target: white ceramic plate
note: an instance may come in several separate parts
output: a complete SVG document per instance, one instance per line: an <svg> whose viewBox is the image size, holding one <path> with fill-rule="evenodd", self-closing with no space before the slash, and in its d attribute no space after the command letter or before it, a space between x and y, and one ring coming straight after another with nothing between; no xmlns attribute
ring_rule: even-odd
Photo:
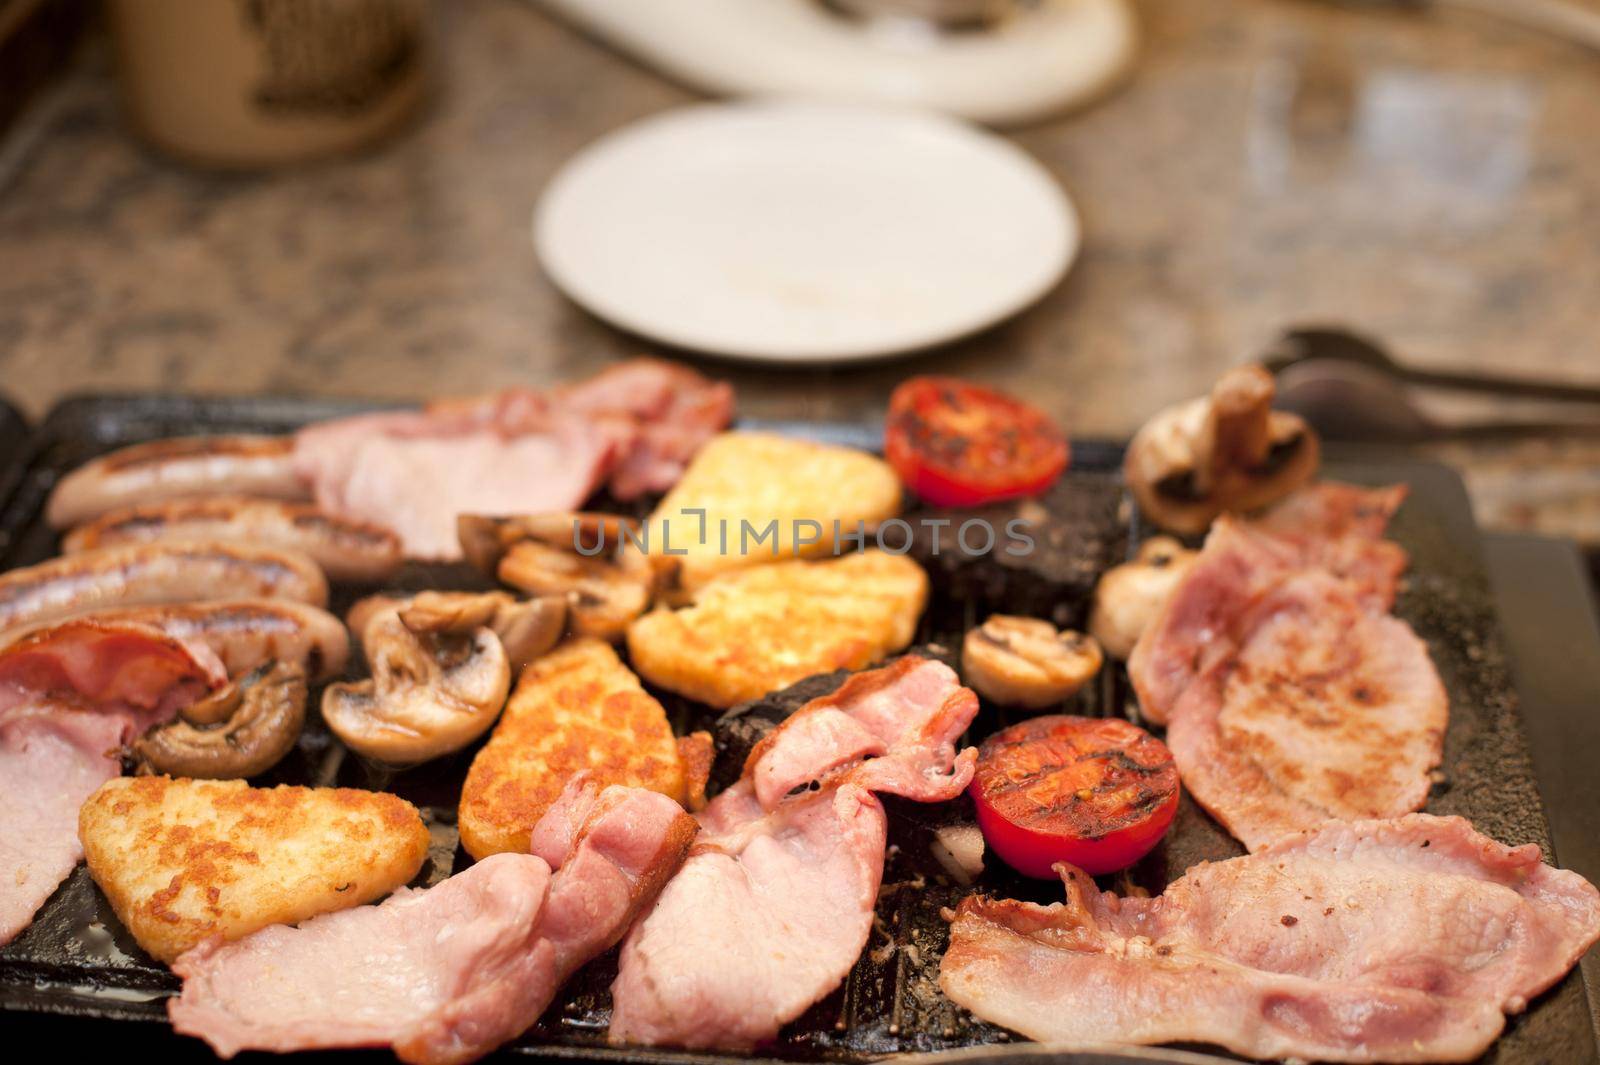
<svg viewBox="0 0 1600 1065"><path fill-rule="evenodd" d="M1079 247L1078 217L1061 189L1040 165L1011 143L953 119L921 111L802 102L747 102L695 106L655 116L608 135L580 152L551 180L534 213L534 242L547 274L570 298L617 326L674 345L727 356L784 362L833 361L911 351L961 337L1005 318L1040 298L1062 275Z"/></svg>

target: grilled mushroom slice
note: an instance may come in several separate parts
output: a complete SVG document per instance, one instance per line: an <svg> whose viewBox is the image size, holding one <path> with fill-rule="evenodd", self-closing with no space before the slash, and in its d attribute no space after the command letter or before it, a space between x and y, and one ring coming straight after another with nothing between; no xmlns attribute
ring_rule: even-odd
<svg viewBox="0 0 1600 1065"><path fill-rule="evenodd" d="M1197 554L1172 537L1159 536L1146 541L1140 548L1134 560L1112 568L1103 575L1096 587L1090 619L1090 632L1110 657L1126 662L1138 640L1192 564Z"/></svg>
<svg viewBox="0 0 1600 1065"><path fill-rule="evenodd" d="M594 513L556 513L506 518L463 515L458 519L458 532L466 558L484 572L517 589L534 596L562 596L568 603L568 622L575 635L621 640L629 623L645 611L655 592L659 576L651 558L635 549L625 549L625 529L637 535L636 524L620 516Z"/></svg>
<svg viewBox="0 0 1600 1065"><path fill-rule="evenodd" d="M367 622L387 609L397 610L404 625L416 634L466 634L479 627L489 627L502 640L514 679L526 665L552 648L564 635L567 618L567 603L564 597L547 596L521 601L504 592L456 592L424 591L406 600L376 595L357 602L348 615L350 627L359 635L365 631Z"/></svg>
<svg viewBox="0 0 1600 1065"><path fill-rule="evenodd" d="M181 711L178 719L149 731L129 748L139 775L159 774L177 777L220 779L248 778L262 773L280 761L295 745L303 726L308 685L303 669L285 662L268 662Z"/></svg>
<svg viewBox="0 0 1600 1065"><path fill-rule="evenodd" d="M504 592L468 593L425 591L417 595L400 612L401 621L415 633L462 633L478 626L488 626L499 637L508 657L513 675L519 674L526 665L555 646L565 632L568 613L567 600L558 596L541 596L526 600L518 600Z"/></svg>
<svg viewBox="0 0 1600 1065"><path fill-rule="evenodd" d="M415 632L402 621L397 605L373 610L360 631L372 675L368 680L330 685L323 694L322 713L330 729L350 748L378 762L398 766L412 765L459 750L483 733L499 715L509 693L511 670L506 650L493 630L483 625L456 632Z"/></svg>
<svg viewBox="0 0 1600 1065"><path fill-rule="evenodd" d="M1250 364L1232 369L1217 382L1210 395L1165 409L1144 425L1130 444L1124 466L1125 477L1144 515L1164 529L1183 534L1201 534L1220 513L1258 509L1276 501L1309 480L1317 469L1320 450L1316 435L1299 416L1269 409L1276 389L1271 375L1259 365Z"/></svg>
<svg viewBox="0 0 1600 1065"><path fill-rule="evenodd" d="M980 626L968 632L963 644L962 671L965 680L985 698L1003 705L1035 709L1056 705L1074 694L1098 672L1102 663L1102 653L1095 639L1073 631L1061 632L1045 620L994 614Z"/></svg>

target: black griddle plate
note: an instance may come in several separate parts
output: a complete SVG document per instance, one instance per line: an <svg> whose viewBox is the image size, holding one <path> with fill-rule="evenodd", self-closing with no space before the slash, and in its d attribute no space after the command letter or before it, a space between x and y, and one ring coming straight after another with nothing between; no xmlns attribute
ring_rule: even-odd
<svg viewBox="0 0 1600 1065"><path fill-rule="evenodd" d="M29 441L27 424L15 407L7 400L0 398L0 505L7 501L27 467ZM0 541L0 552L4 551L5 544Z"/></svg>
<svg viewBox="0 0 1600 1065"><path fill-rule="evenodd" d="M1412 568L1396 608L1427 642L1452 700L1443 777L1426 809L1468 816L1480 830L1511 844L1535 842L1549 852L1549 837L1504 662L1475 529L1460 480L1442 467L1363 454L1334 455L1327 476L1371 484L1406 481L1413 492L1391 534L1412 553ZM936 990L937 964L947 935L940 911L968 892L944 879L925 854L927 808L891 802L891 843L876 927L867 950L843 985L786 1030L762 1056L793 1061L862 1061L894 1053L967 1049L959 1058L1001 1065L1040 1053L950 1005ZM54 410L35 436L32 463L0 520L3 566L25 565L55 553L55 538L40 519L43 502L58 476L103 451L158 437L213 432L284 432L312 420L372 408L364 404L299 399L108 396L70 400ZM176 979L140 951L80 866L20 937L0 953L0 1008L80 1018L159 1022ZM297 751L263 781L388 788L425 809L437 844L417 883L434 883L465 863L455 848L454 807L471 750L395 777L372 773L312 724ZM503 1054L641 1063L728 1060L720 1056L606 1047L603 1043L613 956L587 966L534 1028ZM1578 975L1572 974L1519 1018L1483 1060L1497 1062L1595 1061L1595 1037ZM1132 883L1156 893L1194 862L1242 854L1238 845L1186 799L1163 846L1128 874L1105 878L1103 886L1125 889ZM188 1058L204 1048L154 1025L103 1025L39 1020L79 1045L98 1028L104 1050L136 1043ZM918 641L956 647L966 619L960 603L940 602L938 588ZM1074 444L1074 473L1097 490L1118 464L1119 449L1101 442ZM1106 679L1067 708L1082 713L1117 712L1127 704L1125 677L1109 669ZM404 589L479 581L462 567L412 566L389 586ZM1109 1057L1095 1052L1053 1054L1051 1060L1085 1065L1113 1061L1196 1062L1193 1052L1155 1050ZM990 870L977 887L992 893L1054 901L1060 890ZM870 428L805 424L767 426L799 434L874 447L879 435ZM663 697L676 728L705 727L716 714L674 696ZM1005 719L987 706L972 731L975 740ZM341 611L365 589L340 588L331 607ZM1137 522L1126 534L1131 548L1139 538Z"/></svg>

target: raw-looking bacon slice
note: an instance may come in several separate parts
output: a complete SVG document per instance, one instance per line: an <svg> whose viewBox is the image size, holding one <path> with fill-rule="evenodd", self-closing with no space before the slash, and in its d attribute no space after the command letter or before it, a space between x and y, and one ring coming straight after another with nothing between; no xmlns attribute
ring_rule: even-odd
<svg viewBox="0 0 1600 1065"><path fill-rule="evenodd" d="M706 379L687 367L656 359L635 359L613 366L584 381L544 391L522 388L430 404L424 409L361 415L310 426L296 435L294 469L312 487L317 504L330 513L391 529L399 535L409 558L458 559L457 514L533 514L577 510L603 484L620 500L670 488L703 443L729 423L734 405L731 386Z"/></svg>
<svg viewBox="0 0 1600 1065"><path fill-rule="evenodd" d="M103 783L122 772L118 748L147 727L168 717L226 679L219 660L203 646L187 644L145 625L80 619L33 632L0 651L0 947L31 924L34 915L83 857L77 831L79 806Z"/></svg>
<svg viewBox="0 0 1600 1065"><path fill-rule="evenodd" d="M1332 819L1357 820L1395 817L1421 808L1431 788L1430 771L1440 762L1448 713L1448 698L1425 645L1402 620L1364 609L1347 583L1318 570L1295 574L1256 604L1244 621L1231 658L1202 675L1184 691L1173 711L1166 738L1187 791L1251 851L1282 835Z"/></svg>
<svg viewBox="0 0 1600 1065"><path fill-rule="evenodd" d="M1254 521L1227 516L1217 519L1198 558L1140 639L1129 661L1129 672L1147 720L1164 725L1183 688L1232 647L1227 639L1236 623L1263 596L1293 573L1309 569L1325 571L1350 584L1364 606L1385 611L1392 605L1398 580L1408 561L1402 547L1381 538L1390 518L1406 496L1405 486L1370 489L1323 481L1298 491Z"/></svg>
<svg viewBox="0 0 1600 1065"><path fill-rule="evenodd" d="M272 926L230 944L215 938L179 957L172 968L185 980L181 996L168 1003L175 1030L202 1038L224 1058L246 1049L277 1050L390 1045L404 1061L440 1065L473 1060L519 1034L536 1021L562 984L585 962L612 946L682 862L697 826L671 799L649 791L613 786L601 792L578 779L534 829L540 854L496 854L429 889L403 889L384 902L317 917L296 927Z"/></svg>
<svg viewBox="0 0 1600 1065"><path fill-rule="evenodd" d="M928 802L952 799L970 783L977 752L953 746L977 711L977 699L943 663L908 655L889 666L854 676L836 691L798 709L752 751L741 780L713 800L699 816L703 833L683 869L625 941L613 992L612 1041L745 1050L766 1039L839 984L867 942L883 871L887 820L874 790Z"/></svg>
<svg viewBox="0 0 1600 1065"><path fill-rule="evenodd" d="M1186 790L1252 851L1281 835L1328 821L1396 817L1422 807L1430 789L1429 773L1440 761L1448 713L1447 695L1425 646L1405 623L1387 614L1406 554L1380 536L1404 494L1404 488L1368 489L1323 483L1300 490L1258 520L1219 518L1201 552L1134 649L1128 668L1145 717L1168 728L1167 739Z"/></svg>
<svg viewBox="0 0 1600 1065"><path fill-rule="evenodd" d="M1464 819L1411 815L1394 820L1335 823L1287 837L1252 855L1194 867L1156 899L1101 894L1086 875L1063 865L1068 900L1051 906L975 897L960 904L941 966L941 986L954 1001L985 1019L1035 1039L1069 1044L1213 1043L1248 1057L1357 1062L1468 1061L1482 1053L1529 1000L1561 978L1600 934L1600 893L1581 876L1542 864L1537 846L1506 847L1476 832Z"/></svg>

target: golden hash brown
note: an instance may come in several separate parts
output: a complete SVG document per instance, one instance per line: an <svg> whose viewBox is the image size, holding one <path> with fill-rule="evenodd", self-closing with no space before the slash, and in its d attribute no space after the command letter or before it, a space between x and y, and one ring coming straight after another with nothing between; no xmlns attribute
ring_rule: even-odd
<svg viewBox="0 0 1600 1065"><path fill-rule="evenodd" d="M715 742L709 731L696 731L677 740L677 752L686 777L686 798L684 804L689 811L695 812L704 808L707 802L706 789L715 757Z"/></svg>
<svg viewBox="0 0 1600 1065"><path fill-rule="evenodd" d="M396 890L418 873L429 848L429 834L415 807L393 795L357 790L296 787L254 788L241 781L192 780L154 776L117 778L106 783L80 807L79 830L90 873L110 901L115 913L148 953L166 963L216 933L231 941L272 924L301 922L313 916L369 902Z"/></svg>
<svg viewBox="0 0 1600 1065"><path fill-rule="evenodd" d="M727 708L815 674L843 668L857 670L909 644L928 597L928 579L917 562L876 549L832 559L813 561L792 560L725 574L703 587L689 607L675 611L658 610L635 620L628 630L628 648L634 668L650 682L718 708Z"/></svg>
<svg viewBox="0 0 1600 1065"><path fill-rule="evenodd" d="M527 853L532 829L575 774L588 769L600 785L623 784L660 792L681 803L687 799L686 774L665 711L621 661L609 643L596 638L576 638L565 643L525 669L488 743L476 754L463 786L458 821L461 842L476 860L501 852Z"/></svg>
<svg viewBox="0 0 1600 1065"><path fill-rule="evenodd" d="M856 532L858 521L869 527L899 514L903 489L892 469L878 457L856 449L762 433L730 432L713 437L697 454L681 478L663 499L649 521L650 553L663 555L668 531L673 555L680 551L678 581L690 593L716 574L795 556L833 555L834 521L839 523L841 537ZM796 520L811 520L821 525L821 532L807 525L800 530L798 538L820 537L817 543L796 549ZM750 522L747 553L741 554L741 521ZM757 543L756 538L775 519L776 534ZM720 534L722 520L727 522L727 550ZM704 508L704 524L697 511Z"/></svg>

